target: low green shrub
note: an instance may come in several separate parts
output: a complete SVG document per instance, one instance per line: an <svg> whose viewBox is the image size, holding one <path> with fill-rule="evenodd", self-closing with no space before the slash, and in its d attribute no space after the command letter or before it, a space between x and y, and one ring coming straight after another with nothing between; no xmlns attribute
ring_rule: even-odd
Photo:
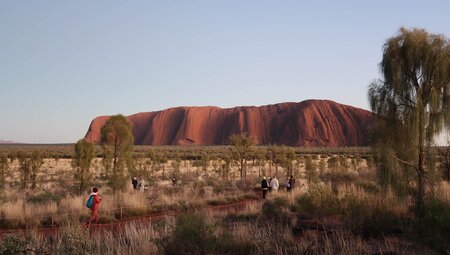
<svg viewBox="0 0 450 255"><path fill-rule="evenodd" d="M417 237L418 241L428 245L432 248L443 254L450 254L450 202L444 201L437 199L432 199L427 205L427 211L424 219L417 219L414 223L415 236Z"/></svg>
<svg viewBox="0 0 450 255"><path fill-rule="evenodd" d="M234 239L230 233L226 232L221 235L217 235L215 232L215 226L206 222L204 215L198 214L192 214L190 215L185 215L178 218L171 234L164 238L160 239L157 243L161 247L165 254L175 255L180 254L251 254L254 249L254 245L243 241Z"/></svg>
<svg viewBox="0 0 450 255"><path fill-rule="evenodd" d="M289 212L289 204L287 200L284 198L278 197L271 201L270 200L265 202L262 207L261 216L260 220L264 222L270 221L276 224L285 225L290 225L291 223L291 218Z"/></svg>
<svg viewBox="0 0 450 255"><path fill-rule="evenodd" d="M377 194L382 191L379 185L372 181L359 181L355 184L357 188L361 189L366 192L372 194Z"/></svg>
<svg viewBox="0 0 450 255"><path fill-rule="evenodd" d="M221 254L246 255L254 253L256 249L256 247L254 243L241 240L237 240L237 239L233 237L233 234L229 232L225 232L216 239L216 249L215 254Z"/></svg>
<svg viewBox="0 0 450 255"><path fill-rule="evenodd" d="M214 248L213 227L207 224L203 216L198 214L191 215L183 216L177 219L173 232L170 236L162 240L162 247L166 254L200 254L207 251L211 252Z"/></svg>
<svg viewBox="0 0 450 255"><path fill-rule="evenodd" d="M58 254L63 255L85 255L89 254L93 251L94 245L93 240L89 236L88 230L83 228L79 226L69 226L64 228L58 246Z"/></svg>
<svg viewBox="0 0 450 255"><path fill-rule="evenodd" d="M38 255L49 254L48 248L37 242L36 239L29 235L24 236L19 234L5 234L0 240L0 255Z"/></svg>
<svg viewBox="0 0 450 255"><path fill-rule="evenodd" d="M400 215L392 210L391 210L381 201L375 200L365 197L359 197L352 195L348 195L342 199L341 198L342 209L344 213L341 216L343 222L346 227L354 233L366 237L376 237L391 234L398 234L403 232L403 225L407 220L404 215Z"/></svg>
<svg viewBox="0 0 450 255"><path fill-rule="evenodd" d="M310 217L317 217L321 218L329 216L339 215L342 211L340 203L338 197L333 194L332 190L328 186L320 185L312 185L307 193L299 196L296 200L296 205L294 206L294 210L300 213Z"/></svg>
<svg viewBox="0 0 450 255"><path fill-rule="evenodd" d="M27 202L33 203L36 204L42 204L52 202L58 203L61 201L61 197L58 196L53 193L51 193L46 191L46 192L41 193L27 197Z"/></svg>

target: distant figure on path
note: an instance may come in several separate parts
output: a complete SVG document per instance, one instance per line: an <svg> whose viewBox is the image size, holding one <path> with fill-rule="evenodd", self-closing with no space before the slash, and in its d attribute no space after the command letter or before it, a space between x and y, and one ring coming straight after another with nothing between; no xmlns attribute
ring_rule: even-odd
<svg viewBox="0 0 450 255"><path fill-rule="evenodd" d="M98 211L99 205L101 201L100 195L98 193L98 188L94 187L92 190L92 192L88 200L88 205L89 203L91 207L90 208L92 212L91 217L88 224L88 227L90 227L90 225L95 219L96 224L98 224ZM92 201L89 201L90 200Z"/></svg>
<svg viewBox="0 0 450 255"><path fill-rule="evenodd" d="M176 186L177 182L177 180L175 176L174 178L173 176L172 181L173 186Z"/></svg>
<svg viewBox="0 0 450 255"><path fill-rule="evenodd" d="M295 186L296 181L294 177L293 176L292 174L289 179L290 190L288 191L291 191Z"/></svg>
<svg viewBox="0 0 450 255"><path fill-rule="evenodd" d="M273 176L273 177L270 182L270 186L271 190L275 193L278 191L279 187L279 183L276 177L277 176Z"/></svg>
<svg viewBox="0 0 450 255"><path fill-rule="evenodd" d="M268 188L268 186L269 188L268 183L265 176L264 176L262 181L261 183L261 187L263 194L263 199L265 199L267 194Z"/></svg>
<svg viewBox="0 0 450 255"><path fill-rule="evenodd" d="M271 192L272 190L272 183L271 185L272 181L272 177L269 177L268 182L268 191Z"/></svg>
<svg viewBox="0 0 450 255"><path fill-rule="evenodd" d="M133 177L132 181L133 189L136 190L137 189L138 181L136 177Z"/></svg>
<svg viewBox="0 0 450 255"><path fill-rule="evenodd" d="M145 182L143 178L141 176L141 178L138 185L139 187L140 192L144 192L145 188Z"/></svg>
<svg viewBox="0 0 450 255"><path fill-rule="evenodd" d="M289 192L291 191L290 181L289 177L287 177L285 182L284 185L286 187L286 191Z"/></svg>

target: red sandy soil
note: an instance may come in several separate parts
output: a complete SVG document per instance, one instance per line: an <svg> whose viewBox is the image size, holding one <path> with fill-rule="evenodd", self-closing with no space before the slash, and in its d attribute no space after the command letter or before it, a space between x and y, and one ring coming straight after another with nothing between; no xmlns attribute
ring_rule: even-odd
<svg viewBox="0 0 450 255"><path fill-rule="evenodd" d="M250 136L256 138L258 144L282 144L292 146L366 146L369 142L369 131L374 115L370 111L326 100L307 100L299 103L283 103L258 107L252 106L223 109L218 107L181 107L171 108L161 111L139 113L126 117L131 121L136 145L223 145L229 143L229 135L246 132ZM91 124L85 138L96 143L100 143L100 130L110 116L102 116L94 119Z"/></svg>

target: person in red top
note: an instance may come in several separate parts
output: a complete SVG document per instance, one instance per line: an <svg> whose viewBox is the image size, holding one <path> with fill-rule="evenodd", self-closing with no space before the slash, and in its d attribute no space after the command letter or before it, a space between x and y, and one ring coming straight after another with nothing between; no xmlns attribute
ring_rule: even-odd
<svg viewBox="0 0 450 255"><path fill-rule="evenodd" d="M98 193L98 189L95 187L94 187L90 196L94 196L94 202L92 208L91 207L92 213L91 217L89 221L88 227L90 226L91 222L95 220L96 224L98 224L98 211L99 205L101 201L101 199Z"/></svg>

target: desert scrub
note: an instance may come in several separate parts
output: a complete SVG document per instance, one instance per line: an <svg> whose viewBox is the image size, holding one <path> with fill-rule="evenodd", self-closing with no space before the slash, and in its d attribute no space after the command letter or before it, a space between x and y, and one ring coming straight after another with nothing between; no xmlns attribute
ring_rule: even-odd
<svg viewBox="0 0 450 255"><path fill-rule="evenodd" d="M445 254L450 254L450 202L434 198L428 202L427 207L427 213L422 221L418 219L414 222L414 229L416 238L418 241L428 245L440 253Z"/></svg>
<svg viewBox="0 0 450 255"><path fill-rule="evenodd" d="M50 253L48 248L45 243L35 239L32 235L28 234L24 236L20 234L5 234L0 241L0 254L3 255L42 255Z"/></svg>
<svg viewBox="0 0 450 255"><path fill-rule="evenodd" d="M226 232L219 235L216 232L216 226L207 222L204 215L199 214L183 215L176 220L175 226L169 235L159 240L158 244L165 253L174 255L181 254L251 254L254 248L254 247L251 243L242 241L236 240L231 233Z"/></svg>
<svg viewBox="0 0 450 255"><path fill-rule="evenodd" d="M61 197L60 197L53 193L46 191L35 195L31 195L27 197L27 202L29 202L35 204L42 204L54 202L54 203L58 203L61 201Z"/></svg>
<svg viewBox="0 0 450 255"><path fill-rule="evenodd" d="M275 224L285 226L285 225L289 226L291 223L291 218L288 201L284 198L280 197L276 197L273 201L267 201L263 204L261 212L260 219L259 217L260 222L271 222Z"/></svg>
<svg viewBox="0 0 450 255"><path fill-rule="evenodd" d="M371 196L357 196L353 194L350 194L341 199L342 211L341 219L345 227L350 230L355 234L365 237L379 237L390 234L398 234L403 233L405 225L410 221L406 215L389 207L388 203L385 202L379 198Z"/></svg>
<svg viewBox="0 0 450 255"><path fill-rule="evenodd" d="M58 245L58 254L63 255L85 255L92 254L93 250L93 243L92 239L90 239L89 235L88 230L80 226L67 226L63 231L61 238Z"/></svg>
<svg viewBox="0 0 450 255"><path fill-rule="evenodd" d="M293 210L310 217L316 217L323 218L323 217L339 215L342 211L341 205L339 200L337 196L333 194L332 190L328 186L320 185L312 185L307 193L299 196L296 200L297 203L293 206Z"/></svg>
<svg viewBox="0 0 450 255"><path fill-rule="evenodd" d="M361 181L357 181L355 184L355 186L359 189L363 190L365 192L373 194L377 194L381 192L381 187L375 183L376 182L363 180Z"/></svg>

